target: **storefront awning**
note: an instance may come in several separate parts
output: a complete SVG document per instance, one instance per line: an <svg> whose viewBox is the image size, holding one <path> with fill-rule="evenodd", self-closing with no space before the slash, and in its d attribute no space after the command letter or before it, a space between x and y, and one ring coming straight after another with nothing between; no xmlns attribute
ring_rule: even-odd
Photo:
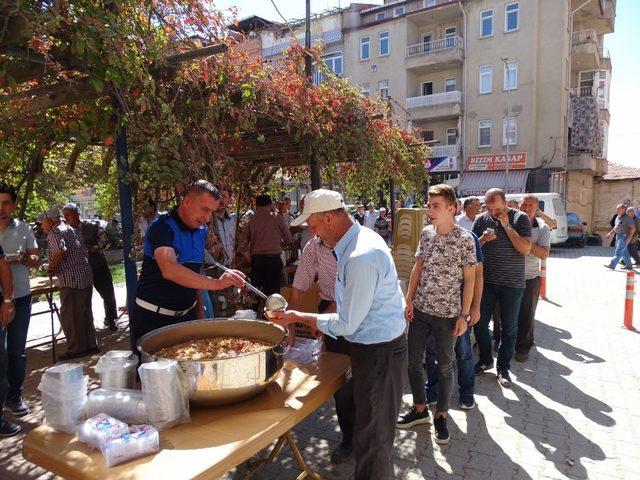
<svg viewBox="0 0 640 480"><path fill-rule="evenodd" d="M458 195L463 196L482 195L491 188L498 188L505 189L505 170L499 171L466 171L462 173L460 183L458 189ZM506 193L524 193L529 170L509 170L509 185Z"/></svg>

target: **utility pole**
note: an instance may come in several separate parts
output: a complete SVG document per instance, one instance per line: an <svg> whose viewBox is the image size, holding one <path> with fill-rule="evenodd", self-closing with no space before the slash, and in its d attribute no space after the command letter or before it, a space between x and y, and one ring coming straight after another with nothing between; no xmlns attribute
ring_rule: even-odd
<svg viewBox="0 0 640 480"><path fill-rule="evenodd" d="M305 74L309 83L312 84L313 70L312 59L310 54L311 42L311 13L310 0L306 0L306 9L305 42ZM309 163L310 173L311 189L315 190L320 188L320 170L318 162L314 152L309 152Z"/></svg>
<svg viewBox="0 0 640 480"><path fill-rule="evenodd" d="M507 85L506 86L506 103L507 101L506 110L507 121L506 130L506 147L505 170L505 194L509 194L509 157L510 135L510 122L511 118L510 113L510 72L508 67L508 63L509 59L506 57L502 57L501 61L502 60L506 74Z"/></svg>

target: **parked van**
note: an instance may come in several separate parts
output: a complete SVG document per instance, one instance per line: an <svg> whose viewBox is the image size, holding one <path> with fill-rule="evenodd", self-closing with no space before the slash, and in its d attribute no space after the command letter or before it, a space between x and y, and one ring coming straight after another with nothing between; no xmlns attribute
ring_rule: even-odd
<svg viewBox="0 0 640 480"><path fill-rule="evenodd" d="M567 219L563 201L559 194L555 193L533 193L539 200L539 208L547 215L556 220L557 224L557 228L551 230L551 245L557 245L564 244L568 239ZM525 194L509 194L505 196L507 200L515 200L519 202ZM483 201L483 196L477 196L482 203Z"/></svg>

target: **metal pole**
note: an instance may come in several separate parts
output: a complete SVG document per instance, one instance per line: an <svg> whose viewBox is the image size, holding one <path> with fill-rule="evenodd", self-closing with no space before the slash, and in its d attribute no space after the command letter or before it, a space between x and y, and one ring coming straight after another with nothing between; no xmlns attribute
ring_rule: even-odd
<svg viewBox="0 0 640 480"><path fill-rule="evenodd" d="M116 154L118 169L118 184L123 236L123 247L125 274L127 295L127 305L129 317L132 314L135 301L137 282L137 276L135 260L131 257L132 249L132 239L134 231L134 223L132 203L132 192L131 187L126 178L129 173L128 148L126 130L124 127L119 127L117 131L116 144ZM135 344L131 347L135 350Z"/></svg>
<svg viewBox="0 0 640 480"><path fill-rule="evenodd" d="M305 74L309 83L312 83L313 72L312 59L310 53L309 53L311 45L311 13L310 0L306 0L306 14L305 37ZM309 157L310 178L311 184L311 189L315 190L320 188L320 168L314 152L310 152Z"/></svg>
<svg viewBox="0 0 640 480"><path fill-rule="evenodd" d="M507 119L506 132L506 147L505 170L505 194L509 194L509 150L510 140L509 136L510 126L510 76L509 69L507 63L510 60L506 57L502 57L503 64L506 71L507 89L507 110L506 115Z"/></svg>

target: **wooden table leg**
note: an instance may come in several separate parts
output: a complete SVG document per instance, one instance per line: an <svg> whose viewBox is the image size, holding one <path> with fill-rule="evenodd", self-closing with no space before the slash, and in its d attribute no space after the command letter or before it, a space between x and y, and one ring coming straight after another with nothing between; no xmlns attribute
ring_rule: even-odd
<svg viewBox="0 0 640 480"><path fill-rule="evenodd" d="M315 480L321 480L320 475L312 471L303 458L290 431L289 431L280 437L267 457L249 462L249 472L244 478L247 480L251 478L260 467L275 460L285 441L287 442L292 452L296 462L302 471L296 479L299 480L309 477Z"/></svg>
<svg viewBox="0 0 640 480"><path fill-rule="evenodd" d="M57 309L53 300L53 295L54 294L51 293L44 295L48 302L51 318L51 334L52 348L53 364L55 364L57 359L56 356L56 340L54 322L54 313L57 313Z"/></svg>

